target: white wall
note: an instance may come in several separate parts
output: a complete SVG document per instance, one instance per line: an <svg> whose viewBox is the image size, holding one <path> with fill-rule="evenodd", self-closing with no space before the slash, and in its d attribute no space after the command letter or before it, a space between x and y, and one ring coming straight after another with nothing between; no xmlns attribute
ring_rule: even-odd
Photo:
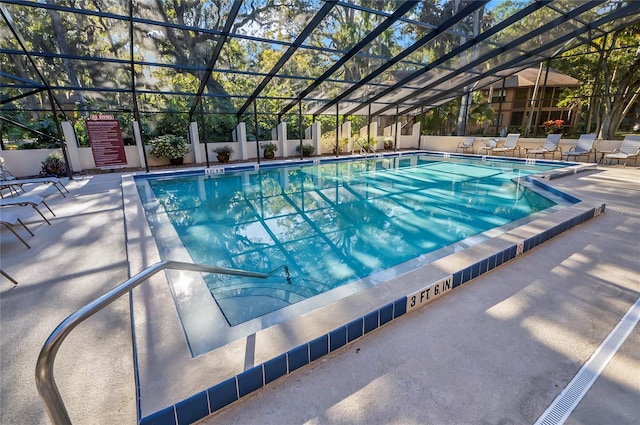
<svg viewBox="0 0 640 425"><path fill-rule="evenodd" d="M16 177L34 176L40 174L42 161L56 149L35 149L31 150L1 150L0 154L5 160L5 167ZM465 140L467 136L430 136L422 135L421 140L421 149L446 152L455 152L458 143ZM90 148L78 148L77 150L82 169L89 170L96 168ZM137 146L124 146L127 159L127 167L132 168L142 167ZM235 142L208 144L210 163L217 163L216 155L213 151L214 148L223 145L229 145L235 150L230 159L235 160L240 159L239 145ZM519 143L523 157L525 148L535 148L544 144L544 138L520 138ZM599 151L605 150L609 151L619 147L623 141L617 140L600 140L595 142L594 147ZM299 143L299 139L287 139L284 143L283 155L289 157L298 156L295 150ZM413 142L415 136L399 136L398 143L398 148L406 149L417 148L417 143ZM560 145L564 152L576 145L577 139L562 139ZM164 158L160 159L148 156L150 166L169 165L168 159ZM477 137L473 147L475 152L491 137ZM185 164L195 164L194 153L190 151L185 158ZM255 142L248 142L249 157L255 157ZM303 144L313 144L313 139L303 139ZM204 145L199 145L204 159ZM559 159L559 155L556 154L555 159ZM77 172L83 170L73 169Z"/></svg>

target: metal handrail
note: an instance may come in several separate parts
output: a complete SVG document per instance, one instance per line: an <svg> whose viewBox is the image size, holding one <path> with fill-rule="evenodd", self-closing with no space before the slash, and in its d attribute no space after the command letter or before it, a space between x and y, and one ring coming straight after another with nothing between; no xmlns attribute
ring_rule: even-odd
<svg viewBox="0 0 640 425"><path fill-rule="evenodd" d="M70 425L71 422L57 387L53 374L54 361L58 350L64 340L73 329L82 322L160 271L170 269L241 276L263 278L268 278L268 274L190 263L174 261L161 261L142 271L69 316L56 327L44 344L37 361L35 375L37 388L47 413L53 425Z"/></svg>

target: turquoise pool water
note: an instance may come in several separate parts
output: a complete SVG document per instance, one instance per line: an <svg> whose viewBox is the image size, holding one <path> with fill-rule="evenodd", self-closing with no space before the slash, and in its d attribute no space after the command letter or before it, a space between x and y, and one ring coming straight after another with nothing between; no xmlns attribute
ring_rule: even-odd
<svg viewBox="0 0 640 425"><path fill-rule="evenodd" d="M425 155L404 156L265 168L211 175L183 175L148 177L136 180L154 236L167 231L163 227L169 222L193 262L270 273L270 277L264 280L211 275L202 275L208 289L232 327L357 280L365 279L380 272L494 228L503 226L554 206L555 202L527 187L517 178L559 167L550 165L529 165L523 162L489 161L478 159L444 159ZM176 239L164 237L159 245Z"/></svg>

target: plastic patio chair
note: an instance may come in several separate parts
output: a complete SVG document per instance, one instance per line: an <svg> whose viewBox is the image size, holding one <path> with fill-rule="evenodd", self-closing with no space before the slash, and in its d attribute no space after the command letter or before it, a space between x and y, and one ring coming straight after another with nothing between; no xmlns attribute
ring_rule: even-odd
<svg viewBox="0 0 640 425"><path fill-rule="evenodd" d="M596 139L596 135L586 134L581 134L579 138L575 147L571 147L569 151L562 154L563 157L564 155L568 161L569 157L577 158L583 155L587 155L587 162L589 162L590 155L593 151L594 157L594 162L596 159L596 151L593 145Z"/></svg>
<svg viewBox="0 0 640 425"><path fill-rule="evenodd" d="M35 236L28 227L23 223L15 212L11 211L5 211L0 216L0 224L4 225L10 231L29 249L31 248L27 242L18 234L14 228L18 222L31 236Z"/></svg>
<svg viewBox="0 0 640 425"><path fill-rule="evenodd" d="M0 199L0 207L23 206L30 206L44 219L47 224L51 224L49 221L38 208L39 205L44 205L51 213L55 218L55 214L51 209L46 203L42 197L37 195L21 195L16 197L10 198L6 198ZM4 217L4 212L2 214Z"/></svg>
<svg viewBox="0 0 640 425"><path fill-rule="evenodd" d="M482 154L482 151L486 151L486 154L491 154L492 150L497 147L498 139L492 138L488 140L487 141L484 146L479 147L478 152L478 154Z"/></svg>
<svg viewBox="0 0 640 425"><path fill-rule="evenodd" d="M459 143L456 149L456 153L457 152L461 149L462 149L462 153L473 153L473 144L475 140L475 137L470 137Z"/></svg>
<svg viewBox="0 0 640 425"><path fill-rule="evenodd" d="M70 193L59 178L50 176L44 177L21 179L16 178L13 174L6 169L4 158L0 157L0 188L1 189L8 188L11 195L13 195L14 191L17 196L19 191L16 188L26 192L22 186L26 184L36 184L40 183L53 185L60 193L63 197L66 196L63 191Z"/></svg>
<svg viewBox="0 0 640 425"><path fill-rule="evenodd" d="M515 155L515 150L519 151L518 152L518 157L520 157L520 148L518 145L520 134L515 133L508 134L504 143L502 146L494 148L490 151L493 153L501 153L505 154L508 152L513 152Z"/></svg>
<svg viewBox="0 0 640 425"><path fill-rule="evenodd" d="M27 193L22 186L26 184L49 184L56 188L64 198L66 196L63 191L69 193L68 189L64 185L60 179L56 177L43 177L41 178L19 179L12 178L14 179L4 180L0 181L0 188L9 188L10 194L14 192L18 194L18 189L25 193Z"/></svg>
<svg viewBox="0 0 640 425"><path fill-rule="evenodd" d="M612 153L605 156L605 159L609 159L611 165L611 161L615 159L619 163L623 158L625 161L623 168L626 167L627 163L630 159L634 159L634 166L636 166L637 159L640 154L640 136L632 135L627 135L624 139L620 148L617 149Z"/></svg>
<svg viewBox="0 0 640 425"><path fill-rule="evenodd" d="M535 156L541 155L546 159L546 154L551 153L553 159L555 155L555 152L560 151L560 157L562 157L562 151L558 144L561 138L562 134L549 134L546 138L545 144L534 149L525 149L525 155L528 159L530 154Z"/></svg>

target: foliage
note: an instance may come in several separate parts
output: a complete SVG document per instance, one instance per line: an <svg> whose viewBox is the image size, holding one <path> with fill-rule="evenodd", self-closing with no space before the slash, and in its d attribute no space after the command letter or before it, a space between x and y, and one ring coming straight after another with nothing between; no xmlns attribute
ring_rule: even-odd
<svg viewBox="0 0 640 425"><path fill-rule="evenodd" d="M47 156L44 161L41 162L42 166L41 173L46 175L65 176L67 173L67 168L66 163L62 154L60 151L54 151Z"/></svg>
<svg viewBox="0 0 640 425"><path fill-rule="evenodd" d="M233 153L234 151L232 147L227 145L223 145L213 149L213 153L214 152L218 154L224 154L229 155Z"/></svg>
<svg viewBox="0 0 640 425"><path fill-rule="evenodd" d="M321 139L323 146L327 149L331 149L335 151L336 145L336 134L334 129L334 131L327 133L322 134ZM347 146L349 142L349 138L343 137L344 138L339 138L337 142L338 146L338 150L341 151Z"/></svg>
<svg viewBox="0 0 640 425"><path fill-rule="evenodd" d="M203 141L229 141L235 122L234 112L244 105L248 133L254 140L269 140L280 111L329 69L339 56L351 49L399 7L397 0L363 0L360 7L334 7L303 43L313 49L301 48L284 64L279 63L287 44L294 40L315 15L320 3L316 0L265 0L244 2L230 31L243 37L229 37L224 43L201 98L204 118L189 115L204 69L220 40L218 30L223 28L233 3L229 1L162 0L130 2L134 13L148 24L134 26L131 40L126 20L116 18L129 15L129 2L60 0L60 4L71 9L11 6L14 22L27 41L26 50L43 54L38 63L39 70L50 85L56 87L116 88L112 91L57 90L56 96L62 103L75 107L81 121L91 111L124 111L130 121L133 101L130 89L132 70L121 61L129 59L131 43L135 46L134 59L141 62L134 66L138 102L144 118L141 123L144 138L165 134L184 134L190 120L200 121ZM638 90L640 67L637 50L638 24L629 25L612 35L576 49L578 55L552 61L562 71L579 79L585 85L568 93L564 101L579 108L593 105L585 118L609 135L616 129ZM364 45L306 99L331 99L344 92L351 82L361 81L375 69L468 7L474 0L422 0L404 15L407 21L390 27ZM378 76L376 82L392 81L405 73L415 71L418 64L430 64L532 2L523 0L505 0L480 7ZM560 15L553 7L543 7L491 36L492 46L505 46L520 34ZM20 98L20 108L34 112L33 117L12 119L29 127L46 119L40 112L49 108L47 92ZM485 106L472 103L469 109L458 101L450 117L439 117L444 121L479 123L490 119ZM37 80L32 70L14 55L0 55L0 70L27 80ZM480 43L452 59L450 68L466 65L485 54ZM283 118L290 122L289 132L295 139L312 118L306 115L300 124L295 105ZM254 130L252 108L248 100L266 75L275 75L258 95L258 128ZM448 123L440 124L433 114L424 121L423 132L446 134L456 131ZM581 15L583 21L595 20L605 9L617 7L626 2L608 2ZM22 129L0 123L0 132L10 139L23 139ZM336 129L336 115L318 116L324 130ZM527 44L534 46L542 45L553 35L548 31L532 37ZM505 60L505 55L497 55L482 64L482 69L491 69ZM366 123L366 116L351 117L356 134ZM84 132L76 124L76 133L82 146L88 145ZM73 13L77 10L101 10L107 14ZM21 94L11 88L6 88L6 99ZM270 38L273 42L259 42L256 37ZM276 71L271 72L276 64L283 65ZM52 0L32 3L57 3ZM77 60L85 56L96 59ZM123 129L131 127L123 121Z"/></svg>
<svg viewBox="0 0 640 425"><path fill-rule="evenodd" d="M551 120L543 122L543 126L545 129L546 134L548 134L561 133L563 129L565 123L564 120L559 119L557 120Z"/></svg>
<svg viewBox="0 0 640 425"><path fill-rule="evenodd" d="M470 112L470 118L472 123L480 124L486 122L490 122L494 120L495 116L495 112L492 108L491 104L482 101L478 98L474 96L474 97Z"/></svg>
<svg viewBox="0 0 640 425"><path fill-rule="evenodd" d="M358 143L362 146L362 148L370 152L374 151L377 144L377 142L376 138L370 136L368 137L361 137L357 139Z"/></svg>
<svg viewBox="0 0 640 425"><path fill-rule="evenodd" d="M158 158L165 157L171 159L184 157L189 151L189 145L184 137L171 134L159 136L149 142L153 145L149 151L150 155Z"/></svg>
<svg viewBox="0 0 640 425"><path fill-rule="evenodd" d="M637 46L640 35L640 24L636 23L623 28L605 37L599 38L588 44L581 44L573 50L566 52L553 61L553 66L560 71L577 78L582 84L577 87L565 91L559 105L565 107L572 106L586 110L581 127L585 133L596 131L600 138L613 139L624 117L638 99L637 94L640 89L640 51Z"/></svg>
<svg viewBox="0 0 640 425"><path fill-rule="evenodd" d="M39 148L38 144L35 142L27 142L20 145L19 148L20 149L26 150L37 149Z"/></svg>
<svg viewBox="0 0 640 425"><path fill-rule="evenodd" d="M302 155L305 156L310 156L314 153L315 149L316 148L309 144L303 144L302 147ZM300 151L300 145L297 145L295 150L299 155Z"/></svg>
<svg viewBox="0 0 640 425"><path fill-rule="evenodd" d="M277 145L271 142L264 142L260 144L261 148L263 149L265 153L268 152L273 152L277 151Z"/></svg>

